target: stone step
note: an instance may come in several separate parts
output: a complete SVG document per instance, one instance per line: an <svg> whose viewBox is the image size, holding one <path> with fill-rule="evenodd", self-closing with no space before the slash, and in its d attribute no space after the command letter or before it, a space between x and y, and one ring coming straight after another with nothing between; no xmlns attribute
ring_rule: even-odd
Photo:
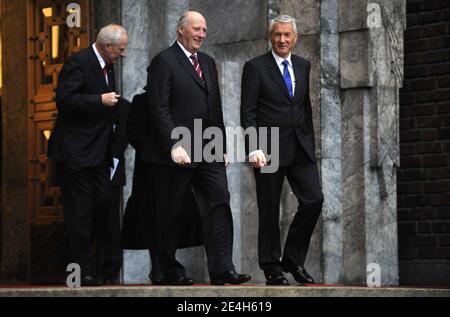
<svg viewBox="0 0 450 317"><path fill-rule="evenodd" d="M251 284L238 286L213 286L197 284L193 286L161 286L139 285L135 286L127 285L121 285L93 287L70 288L63 286L0 286L0 297L185 297L261 297L259 298L268 297L450 297L450 288L390 287L373 288L348 286L299 286L277 287Z"/></svg>

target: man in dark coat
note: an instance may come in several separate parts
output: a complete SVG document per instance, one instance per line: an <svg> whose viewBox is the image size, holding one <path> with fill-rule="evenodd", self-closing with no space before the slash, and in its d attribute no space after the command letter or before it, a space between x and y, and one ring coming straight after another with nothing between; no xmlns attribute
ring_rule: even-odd
<svg viewBox="0 0 450 317"><path fill-rule="evenodd" d="M157 256L151 252L157 237L155 235L156 230L154 220L155 215L151 197L153 197L147 193L152 192L151 188L152 184L151 180L154 176L152 170L158 167L151 164L147 164L140 160L144 147L148 137L149 126L149 122L147 102L147 92L135 96L132 101L131 110L128 119L128 137L130 145L135 149L135 158L132 193L127 202L123 221L122 234L122 249L148 249L152 265L152 270L150 276L153 285L160 285L165 283L160 268L159 262ZM200 212L191 188L189 188L186 193L184 198L182 215L179 221L184 224L179 243L177 248L185 248L203 245L201 222L200 221ZM177 261L177 267L180 271L180 274L184 274L184 267Z"/></svg>
<svg viewBox="0 0 450 317"><path fill-rule="evenodd" d="M191 11L186 13L180 18L177 30L177 40L172 46L158 54L152 61L148 74L148 107L151 120L151 130L142 157L145 162L159 165L154 171L152 188L155 199L157 245L155 251L160 260L161 270L168 285L191 285L195 282L181 273L177 268L175 253L178 246L182 225L179 221L183 199L187 189L192 185L198 198L205 202L207 207L202 216L204 239L211 282L212 285L239 284L248 281L251 277L245 274L237 274L232 261L233 227L229 192L227 188L225 148L216 150L219 158L209 162L202 158L190 157L191 149L178 145L178 139L172 139L172 133L178 128L189 131L192 146L198 141L203 149L205 144L201 138L195 138L195 122L201 121L204 128L215 127L220 130L225 144L225 132L216 66L212 58L198 51L206 35L206 21L200 13Z"/></svg>
<svg viewBox="0 0 450 317"><path fill-rule="evenodd" d="M125 161L124 153L128 145L127 128L128 117L131 105L126 99L120 98L118 103L113 109L113 132L111 142L112 153L114 153L113 160L113 165L110 169L111 173L110 181L112 194L109 210L104 220L105 224L99 234L97 248L97 265L98 273L102 276L104 284L116 284L118 281L119 273L122 266L123 258L123 252L121 246L121 213L122 189L126 184Z"/></svg>
<svg viewBox="0 0 450 317"><path fill-rule="evenodd" d="M305 271L304 265L311 237L322 208L323 198L316 161L314 133L309 88L310 62L291 53L297 40L296 20L289 16L279 16L271 21L269 31L272 46L272 50L265 54L247 62L244 66L242 81L241 122L244 128L275 128L279 130L279 139L268 137L271 141L268 148L273 149L279 148L279 153L270 153L279 156L279 167L275 172L267 173L263 170L268 162L267 158L268 152L258 139L257 148L248 149L250 161L254 168L259 216L258 253L260 267L264 272L268 285L290 285L283 274L283 270L291 273L298 283L314 283L313 278ZM298 210L290 226L283 253L281 254L279 219L280 194L285 177L286 177L299 203ZM279 142L278 147L272 142Z"/></svg>
<svg viewBox="0 0 450 317"><path fill-rule="evenodd" d="M115 107L120 98L113 88L113 64L116 59L124 57L128 41L127 31L119 25L108 25L100 30L96 41L92 46L73 55L65 62L61 71L56 92L56 102L58 114L49 143L48 156L56 162L56 176L61 189L61 197L64 210L64 220L68 241L69 263L79 263L81 270L81 285L100 285L99 281L92 276L91 249L94 235L104 226L104 220L109 208L111 197L110 172L113 158L118 153L112 153L113 118L112 107Z"/></svg>

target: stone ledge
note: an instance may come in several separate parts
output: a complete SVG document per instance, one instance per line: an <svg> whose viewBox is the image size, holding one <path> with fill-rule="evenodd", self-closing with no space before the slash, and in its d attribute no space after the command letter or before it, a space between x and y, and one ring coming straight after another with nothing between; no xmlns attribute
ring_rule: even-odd
<svg viewBox="0 0 450 317"><path fill-rule="evenodd" d="M28 287L4 287L0 286L0 297L261 297L372 297L450 297L450 288L419 288L393 287L373 288L363 287L321 286L306 286L272 287L261 285L235 286L215 286L195 285L191 287L171 286L118 286L96 287L84 287L77 289L72 289L65 287L36 287L32 286Z"/></svg>

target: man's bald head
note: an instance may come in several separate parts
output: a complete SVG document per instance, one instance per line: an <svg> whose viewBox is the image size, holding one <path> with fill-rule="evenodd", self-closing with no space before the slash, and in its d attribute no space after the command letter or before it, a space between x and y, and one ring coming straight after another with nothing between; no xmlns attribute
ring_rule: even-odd
<svg viewBox="0 0 450 317"><path fill-rule="evenodd" d="M195 54L202 44L206 36L207 26L206 21L202 14L198 12L194 11L187 11L180 17L177 29L177 39L190 53Z"/></svg>
<svg viewBox="0 0 450 317"><path fill-rule="evenodd" d="M115 24L111 24L102 28L98 33L95 45L100 54L107 64L111 64L115 62L118 58L127 56L125 52L128 44L128 34L125 28L120 25Z"/></svg>
<svg viewBox="0 0 450 317"><path fill-rule="evenodd" d="M188 25L188 23L192 23L192 21L197 20L203 20L206 24L206 21L202 14L196 11L186 11L180 18L178 23L178 27L180 26L187 27Z"/></svg>

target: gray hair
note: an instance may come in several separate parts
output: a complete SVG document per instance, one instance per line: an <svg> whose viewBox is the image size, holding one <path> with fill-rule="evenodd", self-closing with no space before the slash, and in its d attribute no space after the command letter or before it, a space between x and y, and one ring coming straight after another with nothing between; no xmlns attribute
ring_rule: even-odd
<svg viewBox="0 0 450 317"><path fill-rule="evenodd" d="M284 24L287 23L291 23L293 28L293 30L296 34L298 33L297 30L296 19L288 15L280 15L270 20L269 27L269 29L268 30L270 35L273 31L274 27L275 24L280 23Z"/></svg>
<svg viewBox="0 0 450 317"><path fill-rule="evenodd" d="M183 27L187 27L188 16L190 13L190 11L187 11L183 13L180 18L178 22L177 28L178 27L182 26Z"/></svg>
<svg viewBox="0 0 450 317"><path fill-rule="evenodd" d="M182 34L179 34L178 29L180 27L187 28L188 26L189 17L193 15L197 15L202 17L204 19L203 15L199 12L195 11L187 11L183 13L179 19L177 26L177 36L179 36Z"/></svg>
<svg viewBox="0 0 450 317"><path fill-rule="evenodd" d="M98 34L97 37L96 42L100 44L106 45L107 44L117 44L122 36L125 34L128 34L125 28L120 25L116 24L110 24L100 29Z"/></svg>

